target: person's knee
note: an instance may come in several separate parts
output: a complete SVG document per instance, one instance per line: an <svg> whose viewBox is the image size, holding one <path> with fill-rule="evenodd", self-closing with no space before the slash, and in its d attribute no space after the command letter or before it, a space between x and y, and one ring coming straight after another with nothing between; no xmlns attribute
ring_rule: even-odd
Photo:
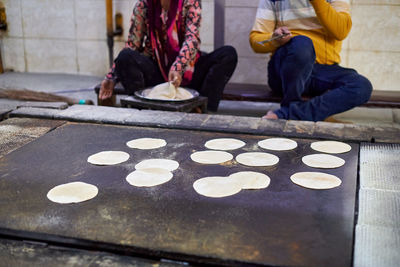
<svg viewBox="0 0 400 267"><path fill-rule="evenodd" d="M308 37L304 36L294 36L288 44L289 53L296 62L300 65L311 62L312 63L314 63L316 57L314 47L312 40Z"/></svg>
<svg viewBox="0 0 400 267"><path fill-rule="evenodd" d="M369 100L372 93L373 87L370 81L366 78L362 76L361 75L358 82L359 86L359 100L360 104L366 103Z"/></svg>
<svg viewBox="0 0 400 267"><path fill-rule="evenodd" d="M238 61L238 55L236 49L232 46L228 46L230 45L222 47L223 51L222 56L222 61L228 64L230 64L236 66L236 65Z"/></svg>
<svg viewBox="0 0 400 267"><path fill-rule="evenodd" d="M371 83L368 79L363 76L359 75L358 75L354 78L353 83L354 81L355 86L352 87L352 90L353 94L350 99L353 101L353 106L358 106L363 104L367 102L370 98L373 88L372 84Z"/></svg>
<svg viewBox="0 0 400 267"><path fill-rule="evenodd" d="M121 50L117 57L115 61L116 65L123 66L129 65L135 57L136 54L140 54L138 52L133 50L129 48L125 48Z"/></svg>

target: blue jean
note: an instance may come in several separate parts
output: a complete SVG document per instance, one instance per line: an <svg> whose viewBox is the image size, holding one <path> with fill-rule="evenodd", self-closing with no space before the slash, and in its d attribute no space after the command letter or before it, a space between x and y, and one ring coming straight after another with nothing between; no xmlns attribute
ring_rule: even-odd
<svg viewBox="0 0 400 267"><path fill-rule="evenodd" d="M272 90L283 96L280 109L274 111L280 119L287 119L313 121L320 121L334 114L340 113L362 104L369 100L372 90L372 86L369 80L362 76L352 69L340 67L338 64L328 65L324 65L315 63L315 53L313 43L308 37L302 36L296 36L283 46L278 49L272 57L268 65L269 84ZM302 100L303 93L312 97L307 101Z"/></svg>

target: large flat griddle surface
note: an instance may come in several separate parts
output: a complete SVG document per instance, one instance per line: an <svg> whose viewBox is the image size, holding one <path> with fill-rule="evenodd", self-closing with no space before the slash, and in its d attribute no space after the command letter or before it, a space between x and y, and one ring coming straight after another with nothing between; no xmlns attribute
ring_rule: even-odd
<svg viewBox="0 0 400 267"><path fill-rule="evenodd" d="M310 149L311 140L296 139L300 146L291 152L271 152L281 159L276 167L248 167L240 165L234 161L219 165L201 165L190 160L190 153L205 149L204 144L209 139L221 137L233 137L246 141L246 146L231 153L235 156L246 151L267 151L257 147L257 142L266 136L239 135L207 132L81 124L67 124L16 151L0 159L0 233L16 233L32 235L39 239L58 239L62 242L92 242L123 250L167 257L178 257L182 259L226 263L238 262L292 266L304 265L311 266L345 266L351 264L358 153L358 144L351 144L353 150L339 156L346 160L346 165L340 168L324 171L342 178L342 185L335 189L319 191L306 189L291 183L289 177L297 171L322 171L305 166L301 161L301 157L315 152ZM245 190L234 196L217 199L206 198L197 194L192 187L193 181L206 176L225 176L237 171L262 171L271 177L271 184L267 189L254 191ZM131 186L124 180L137 163L147 158L167 158L177 160L181 165L174 173L174 178L168 183L152 188L139 188ZM73 181L82 181L96 185L100 189L96 199L77 204L62 205L50 202L45 195L54 186ZM128 152L132 157L127 162L114 166L93 166L86 162L88 156L104 150L119 150ZM153 150L130 149L124 144L128 141L139 137L151 137L164 138L168 143L166 147Z"/></svg>

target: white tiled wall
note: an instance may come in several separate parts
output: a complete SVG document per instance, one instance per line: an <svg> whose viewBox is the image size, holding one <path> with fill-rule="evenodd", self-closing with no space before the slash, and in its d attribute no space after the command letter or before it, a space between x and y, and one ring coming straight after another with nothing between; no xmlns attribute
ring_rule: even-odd
<svg viewBox="0 0 400 267"><path fill-rule="evenodd" d="M0 33L0 42L4 68L16 71L41 72L61 72L103 76L108 70L108 52L106 40L105 0L0 0L5 4L8 22L8 31ZM353 27L348 38L343 42L342 65L354 68L372 81L375 90L400 90L400 21L400 0L351 0L352 9ZM239 64L230 82L261 84L267 84L267 64L269 55L254 54L249 45L248 36L253 24L259 0L202 0L203 16L201 32L202 50L209 51L214 50L214 29L219 27L214 22L215 16L224 16L223 43L232 45L238 50ZM114 57L123 47L128 34L131 12L136 0L114 0L114 12L122 12L124 23L124 36L115 38ZM214 6L217 1L224 4L224 14L214 14Z"/></svg>
<svg viewBox="0 0 400 267"><path fill-rule="evenodd" d="M108 54L106 30L105 0L0 0L6 7L8 30L0 33L1 52L3 61L3 68L21 72L67 73L103 76L108 70ZM201 30L202 50L211 51L214 47L214 0L203 0L203 21ZM123 47L128 34L131 13L136 0L114 0L114 13L119 12L123 14L124 36L115 38L114 58Z"/></svg>
<svg viewBox="0 0 400 267"><path fill-rule="evenodd" d="M233 76L230 81L234 83L266 84L267 84L267 63L270 55L262 54L255 54L249 44L249 34L252 28L259 0L249 0L245 1L237 0L225 0L225 31L224 38L225 44L230 45L236 48L238 55L238 64Z"/></svg>
<svg viewBox="0 0 400 267"><path fill-rule="evenodd" d="M349 37L343 42L342 51L342 61L341 65L353 68L370 79L374 87L374 90L393 90L400 91L400 0L351 0L353 26ZM253 24L259 0L249 0L245 1L239 0L218 0L224 2L225 10L225 33L224 37L225 43L236 47L239 57L239 61L238 66L231 81L241 83L267 84L267 72L266 70L268 58L263 55L253 53L249 45L248 36Z"/></svg>
<svg viewBox="0 0 400 267"><path fill-rule="evenodd" d="M353 25L352 30L348 38L348 47L343 52L347 54L347 58L343 61L343 65L349 67L354 68L360 73L369 78L373 85L375 90L387 90L400 91L400 64L398 63L400 59L400 0L352 0L352 15Z"/></svg>

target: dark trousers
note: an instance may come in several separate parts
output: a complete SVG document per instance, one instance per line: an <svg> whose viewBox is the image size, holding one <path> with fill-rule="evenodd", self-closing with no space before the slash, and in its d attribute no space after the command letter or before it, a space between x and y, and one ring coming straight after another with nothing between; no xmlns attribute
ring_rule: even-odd
<svg viewBox="0 0 400 267"><path fill-rule="evenodd" d="M283 98L280 109L275 112L279 118L288 119L314 121L320 121L334 114L340 113L362 104L368 101L372 91L372 86L368 79L358 74L355 70L341 67L337 64L331 65L324 65L315 63L315 53L313 43L308 37L302 36L296 36L283 46L278 49L272 57L268 66L269 84L272 90L281 94ZM303 101L301 97L304 94L314 96L308 101Z"/></svg>
<svg viewBox="0 0 400 267"><path fill-rule="evenodd" d="M235 49L230 46L224 46L208 54L203 52L196 64L192 80L187 87L197 90L200 95L208 97L208 109L212 111L217 111L225 86L235 70L237 63L237 54ZM136 51L126 48L121 51L115 61L115 70L118 78L129 95L133 95L135 91L154 86L161 83L165 82L157 64L152 58L143 55Z"/></svg>

